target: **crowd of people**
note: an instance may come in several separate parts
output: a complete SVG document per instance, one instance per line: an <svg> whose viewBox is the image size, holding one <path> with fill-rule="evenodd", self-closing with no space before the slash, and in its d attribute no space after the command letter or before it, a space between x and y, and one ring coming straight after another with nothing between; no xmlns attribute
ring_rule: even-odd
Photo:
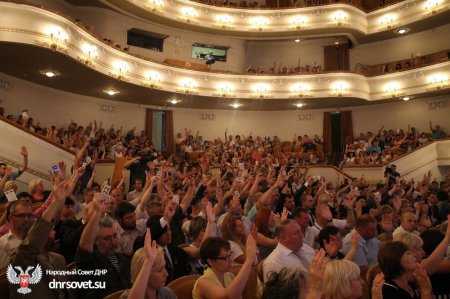
<svg viewBox="0 0 450 299"><path fill-rule="evenodd" d="M297 137L300 155L287 155L282 143L276 138L225 136L225 141L203 141L201 137L186 130L176 136L177 151L170 155L150 150L128 157L124 146L115 148L116 164L109 180L102 182L95 182L95 161L88 149L96 134L87 134L71 165L56 161L52 168L52 188L46 190L42 181L30 180L28 192L18 192L15 181L26 169L28 159L38 159L24 147L20 150L25 164L17 171L5 164L0 165L0 191L4 195L0 225L0 265L10 278L10 298L18 297L19 270L26 269L32 278L37 268L43 273L40 281L31 280L32 297L40 298L102 298L117 291L123 291L120 298L176 298L176 292L167 285L179 278L194 274L198 275L192 287L192 298L306 298L310 299L359 298L371 294L372 298L450 298L449 213L450 175L439 182L427 174L419 181L402 179L395 168L387 173L386 181L373 184L366 181L364 177L333 182L321 176L310 176L299 162L301 157L321 150L321 138ZM93 288L49 288L51 281L66 283L91 281ZM129 191L125 187L125 169L129 170ZM433 127L433 137L441 137L438 127ZM74 270L69 276L62 271ZM192 157L198 151L200 156Z"/></svg>
<svg viewBox="0 0 450 299"><path fill-rule="evenodd" d="M438 125L433 126L432 121L429 122L430 132L420 132L414 127L410 127L406 130L399 129L396 131L391 129L387 130L383 127L375 134L371 132L362 133L352 142L348 141L346 144L343 165L349 166L354 165L383 165L392 161L399 157L416 149L434 140L444 139L448 136L443 129Z"/></svg>

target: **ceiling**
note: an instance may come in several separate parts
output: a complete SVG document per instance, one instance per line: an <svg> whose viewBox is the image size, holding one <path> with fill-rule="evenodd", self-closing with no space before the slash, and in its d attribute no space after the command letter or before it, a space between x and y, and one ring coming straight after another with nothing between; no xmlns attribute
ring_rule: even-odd
<svg viewBox="0 0 450 299"><path fill-rule="evenodd" d="M330 37L346 35L356 44L368 43L398 37L399 35L393 30L384 31L369 35L366 35L359 31L347 28L327 28L325 32L323 29L317 29L300 32L250 32L228 31L222 30L221 34L225 36L230 36L241 37L250 40L284 39L300 37L314 37L318 36L323 37ZM141 8L127 1L117 0L64 0L72 5L83 6L91 6L109 9L125 15L131 15L169 26L203 32L217 34L217 29L187 23L159 16ZM410 33L413 33L438 27L450 23L450 10L445 10L436 14L431 17L402 26L410 28Z"/></svg>
<svg viewBox="0 0 450 299"><path fill-rule="evenodd" d="M28 45L2 42L0 46L0 72L42 85L61 90L83 95L102 98L124 102L136 103L146 105L173 106L166 101L174 97L183 101L175 106L182 107L202 109L233 109L229 105L237 101L236 99L179 94L139 86L110 77L89 68L83 64L61 53L44 48ZM373 103L362 99L352 98L323 98L319 99L242 99L238 101L244 105L239 110L291 110L296 109L294 105L300 101L306 104L307 109L320 109L364 105L368 105ZM43 70L53 70L61 74L53 78L48 78L39 73ZM120 94L110 97L102 91L111 87L120 91Z"/></svg>

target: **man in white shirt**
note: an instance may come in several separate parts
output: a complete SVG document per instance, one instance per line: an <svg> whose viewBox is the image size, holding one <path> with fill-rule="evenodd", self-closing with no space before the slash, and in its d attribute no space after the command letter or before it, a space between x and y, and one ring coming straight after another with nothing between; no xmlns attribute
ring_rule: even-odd
<svg viewBox="0 0 450 299"><path fill-rule="evenodd" d="M143 183L142 179L136 178L134 185L134 190L129 192L127 195L127 200L135 205L137 205L138 202L134 200L141 196L143 192Z"/></svg>
<svg viewBox="0 0 450 299"><path fill-rule="evenodd" d="M277 232L279 242L277 246L267 258L263 262L263 272L264 282L266 282L270 276L270 273L275 272L279 272L286 267L290 271L294 272L298 271L307 272L310 264L314 256L314 250L308 245L303 243L303 234L301 229L297 222L289 219L282 222Z"/></svg>
<svg viewBox="0 0 450 299"><path fill-rule="evenodd" d="M10 203L7 208L6 215L10 228L9 232L0 238L0 270L6 268L10 262L10 259L26 236L34 221L34 215L33 217L31 202L27 200L20 199Z"/></svg>
<svg viewBox="0 0 450 299"><path fill-rule="evenodd" d="M406 211L401 214L401 221L400 226L395 229L393 233L393 237L394 239L399 235L403 233L411 233L418 234L417 230L416 232L417 222L416 215L410 211Z"/></svg>
<svg viewBox="0 0 450 299"><path fill-rule="evenodd" d="M347 220L340 219L336 219L332 218L332 214L330 209L327 204L318 204L316 208L315 215L315 219L314 224L306 229L305 236L305 243L314 248L320 248L316 242L317 237L322 229L323 228L328 225L332 225L342 230L346 228L347 224Z"/></svg>

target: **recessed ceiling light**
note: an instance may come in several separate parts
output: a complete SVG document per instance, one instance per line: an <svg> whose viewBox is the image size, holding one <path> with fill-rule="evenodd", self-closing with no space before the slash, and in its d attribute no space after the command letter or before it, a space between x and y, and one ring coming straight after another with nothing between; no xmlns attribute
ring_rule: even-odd
<svg viewBox="0 0 450 299"><path fill-rule="evenodd" d="M298 38L294 40L294 42L299 43L301 40Z"/></svg>
<svg viewBox="0 0 450 299"><path fill-rule="evenodd" d="M106 89L102 91L110 96L113 96L120 93L120 92L114 89L110 88L111 89Z"/></svg>
<svg viewBox="0 0 450 299"><path fill-rule="evenodd" d="M411 98L408 96L406 96L401 99L404 101L409 101Z"/></svg>
<svg viewBox="0 0 450 299"><path fill-rule="evenodd" d="M168 102L174 105L175 105L180 102L182 101L175 98L172 99L168 100Z"/></svg>
<svg viewBox="0 0 450 299"><path fill-rule="evenodd" d="M59 74L55 71L49 70L44 70L40 72L42 73L41 74L49 78L52 78L58 75Z"/></svg>
<svg viewBox="0 0 450 299"><path fill-rule="evenodd" d="M242 107L242 104L235 102L237 103L234 103L230 104L230 106L236 109L240 107L241 105Z"/></svg>
<svg viewBox="0 0 450 299"><path fill-rule="evenodd" d="M396 33L402 35L407 33L411 30L408 28L398 28L396 31Z"/></svg>
<svg viewBox="0 0 450 299"><path fill-rule="evenodd" d="M301 108L305 105L302 103L295 103L294 105L298 108Z"/></svg>

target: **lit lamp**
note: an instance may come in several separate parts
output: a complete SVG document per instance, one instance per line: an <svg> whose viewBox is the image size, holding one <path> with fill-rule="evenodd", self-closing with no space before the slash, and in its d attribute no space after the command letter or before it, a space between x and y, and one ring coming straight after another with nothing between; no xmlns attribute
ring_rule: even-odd
<svg viewBox="0 0 450 299"><path fill-rule="evenodd" d="M427 79L428 83L429 84L434 88L438 89L442 89L447 87L449 83L448 75L443 73L437 73L435 74L429 75Z"/></svg>
<svg viewBox="0 0 450 299"><path fill-rule="evenodd" d="M231 104L229 105L235 109L237 109L243 105L237 102Z"/></svg>
<svg viewBox="0 0 450 299"><path fill-rule="evenodd" d="M337 11L336 11L331 15L331 19L339 26L341 25L348 20L348 15L345 11L339 10Z"/></svg>
<svg viewBox="0 0 450 299"><path fill-rule="evenodd" d="M217 85L217 90L220 96L221 95L223 97L231 96L234 90L234 85L228 82L222 82Z"/></svg>
<svg viewBox="0 0 450 299"><path fill-rule="evenodd" d="M301 15L295 15L297 16L293 16L290 20L291 25L297 29L300 29L304 27L308 20L309 19L305 16Z"/></svg>
<svg viewBox="0 0 450 299"><path fill-rule="evenodd" d="M190 78L183 78L179 83L180 86L182 91L186 93L190 93L194 91L198 84L197 83L194 79Z"/></svg>
<svg viewBox="0 0 450 299"><path fill-rule="evenodd" d="M254 16L256 17L251 17L249 20L249 24L250 22L251 26L258 28L258 30L262 31L264 27L268 25L270 22L268 18L263 16Z"/></svg>
<svg viewBox="0 0 450 299"><path fill-rule="evenodd" d="M299 97L303 97L307 95L307 94L310 90L311 89L309 85L305 83L296 83L291 86L290 91L294 94Z"/></svg>
<svg viewBox="0 0 450 299"><path fill-rule="evenodd" d="M198 17L199 15L198 11L195 8L186 6L181 8L181 14L183 15L187 22L190 22L192 18Z"/></svg>
<svg viewBox="0 0 450 299"><path fill-rule="evenodd" d="M129 71L129 65L127 62L121 60L117 60L112 63L113 68L113 75L117 77L119 80L123 78Z"/></svg>
<svg viewBox="0 0 450 299"><path fill-rule="evenodd" d="M216 15L215 19L218 24L223 27L226 27L231 25L234 21L233 17L231 15L225 14L219 14L221 15Z"/></svg>
<svg viewBox="0 0 450 299"><path fill-rule="evenodd" d="M424 9L429 12L433 14L437 12L439 8L443 1L441 0L426 0L424 4Z"/></svg>
<svg viewBox="0 0 450 299"><path fill-rule="evenodd" d="M148 0L147 5L151 8L153 12L154 11L161 9L164 7L164 0Z"/></svg>
<svg viewBox="0 0 450 299"><path fill-rule="evenodd" d="M48 37L50 41L50 47L55 50L59 48L61 48L65 49L67 46L67 44L69 37L66 31L65 31L61 28L57 26L51 26L46 29L45 32Z"/></svg>
<svg viewBox="0 0 450 299"><path fill-rule="evenodd" d="M158 86L161 81L162 78L160 73L156 71L146 71L148 72L144 73L144 77L148 83L149 86L153 88L154 87Z"/></svg>
<svg viewBox="0 0 450 299"><path fill-rule="evenodd" d="M332 83L330 87L331 89L331 93L336 96L342 96L349 92L348 91L350 86L346 81L336 81Z"/></svg>
<svg viewBox="0 0 450 299"><path fill-rule="evenodd" d="M397 18L397 16L393 14L386 14L379 18L379 23L381 27L385 27L385 26L389 29L391 29L394 25Z"/></svg>
<svg viewBox="0 0 450 299"><path fill-rule="evenodd" d="M270 85L266 83L257 83L252 86L252 90L257 97L262 98L268 96L270 89Z"/></svg>
<svg viewBox="0 0 450 299"><path fill-rule="evenodd" d="M388 82L384 87L384 91L390 95L392 97L396 97L400 96L400 84L397 82Z"/></svg>
<svg viewBox="0 0 450 299"><path fill-rule="evenodd" d="M81 56L83 62L86 64L92 64L93 61L98 58L98 48L94 45L87 43L83 43L81 46L81 50L83 54L82 58Z"/></svg>

